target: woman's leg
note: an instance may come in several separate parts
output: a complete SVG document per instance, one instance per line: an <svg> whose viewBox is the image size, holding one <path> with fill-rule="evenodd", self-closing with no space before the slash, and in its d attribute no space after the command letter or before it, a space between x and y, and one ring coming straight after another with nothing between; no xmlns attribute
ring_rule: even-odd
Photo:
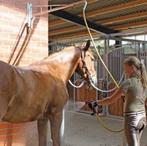
<svg viewBox="0 0 147 146"><path fill-rule="evenodd" d="M145 115L143 114L133 114L135 115L126 116L125 119L125 134L128 145L129 146L140 146L140 142L141 136L143 132L144 128L146 124L146 122Z"/></svg>
<svg viewBox="0 0 147 146"><path fill-rule="evenodd" d="M133 128L130 124L130 120L129 119L125 119L125 124L124 131L125 129L124 133L125 131L125 135L128 146L138 146L138 141L136 131L134 126Z"/></svg>
<svg viewBox="0 0 147 146"><path fill-rule="evenodd" d="M137 128L137 136L138 144L141 144L140 143L141 138L144 128L145 130L146 124L146 118L144 116L143 119L142 117L138 123ZM139 145L139 146L140 146L141 145Z"/></svg>

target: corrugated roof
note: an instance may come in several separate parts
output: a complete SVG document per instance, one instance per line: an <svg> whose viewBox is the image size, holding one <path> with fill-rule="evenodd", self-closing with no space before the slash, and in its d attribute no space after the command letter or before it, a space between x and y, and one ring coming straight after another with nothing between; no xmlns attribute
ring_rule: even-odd
<svg viewBox="0 0 147 146"><path fill-rule="evenodd" d="M133 29L135 29L134 34L139 33L146 33L147 23L147 0L87 0L88 4L86 11L87 20L89 20L93 22L114 30L118 30L120 34L125 31L131 31L133 34ZM57 17L52 15L49 12L49 38L54 41L54 40L81 39L88 37L88 34L86 29L84 26L80 26ZM77 16L83 17L82 14L84 3L82 4L77 5L63 10L67 12L73 14ZM54 4L70 4L75 2L79 2L76 0L49 0L49 5ZM101 34L102 33L91 32L96 36L100 36ZM136 29L138 28L142 31L137 32ZM145 29L140 29L140 28L144 28Z"/></svg>

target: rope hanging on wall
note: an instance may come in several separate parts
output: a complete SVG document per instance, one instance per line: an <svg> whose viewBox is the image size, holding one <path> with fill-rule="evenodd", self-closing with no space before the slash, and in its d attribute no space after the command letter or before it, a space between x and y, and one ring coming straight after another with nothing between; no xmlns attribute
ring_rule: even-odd
<svg viewBox="0 0 147 146"><path fill-rule="evenodd" d="M27 4L27 14L25 18L18 34L16 38L16 41L12 50L12 54L11 52L10 56L8 60L8 63L14 65L19 65L20 62L22 58L28 44L33 30L32 25L33 27L33 23L35 19L35 17L32 17L32 4L28 3ZM13 58L15 53L17 49L21 39L25 31L26 29L26 34L23 41L21 46L15 58L13 59ZM12 63L12 59L13 61Z"/></svg>

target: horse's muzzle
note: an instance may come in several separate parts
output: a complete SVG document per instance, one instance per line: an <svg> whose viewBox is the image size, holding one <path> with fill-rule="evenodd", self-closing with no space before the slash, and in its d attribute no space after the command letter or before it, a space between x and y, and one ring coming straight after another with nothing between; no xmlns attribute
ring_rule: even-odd
<svg viewBox="0 0 147 146"><path fill-rule="evenodd" d="M89 78L90 82L91 82L95 85L97 86L97 78L96 74L92 75L89 75Z"/></svg>

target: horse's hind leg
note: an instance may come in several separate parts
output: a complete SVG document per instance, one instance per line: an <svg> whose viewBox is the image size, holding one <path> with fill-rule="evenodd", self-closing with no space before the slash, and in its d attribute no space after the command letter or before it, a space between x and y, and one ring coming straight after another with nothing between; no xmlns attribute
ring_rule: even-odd
<svg viewBox="0 0 147 146"><path fill-rule="evenodd" d="M39 141L39 146L47 146L48 138L47 137L48 123L48 119L46 118L42 119L39 119L37 122L38 129Z"/></svg>
<svg viewBox="0 0 147 146"><path fill-rule="evenodd" d="M51 127L51 133L53 144L53 146L64 146L64 142L63 138L64 132L64 119L63 117L63 121L62 118L63 116L64 118L64 113L61 112L63 111L60 112L51 114L49 118Z"/></svg>

